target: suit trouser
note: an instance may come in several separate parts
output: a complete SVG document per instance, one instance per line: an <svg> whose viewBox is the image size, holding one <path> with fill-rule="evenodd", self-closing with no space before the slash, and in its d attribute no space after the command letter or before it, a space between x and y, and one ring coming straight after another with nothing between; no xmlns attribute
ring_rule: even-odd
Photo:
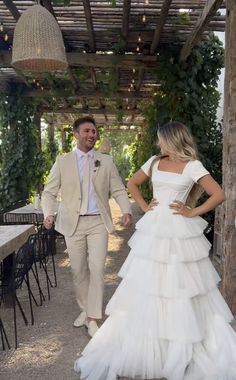
<svg viewBox="0 0 236 380"><path fill-rule="evenodd" d="M79 220L75 233L70 237L66 237L66 244L70 260L77 302L81 310L86 311L88 317L95 318L101 318L102 316L103 295L104 289L104 271L108 242L108 233L100 216L81 216Z"/></svg>

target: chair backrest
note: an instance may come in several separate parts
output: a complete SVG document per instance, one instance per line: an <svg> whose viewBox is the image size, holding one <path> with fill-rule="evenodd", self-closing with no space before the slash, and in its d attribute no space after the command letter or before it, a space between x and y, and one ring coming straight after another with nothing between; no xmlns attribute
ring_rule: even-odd
<svg viewBox="0 0 236 380"><path fill-rule="evenodd" d="M47 262L50 254L51 254L51 239L49 234L39 232L36 234L31 235L28 239L29 243L33 246L33 251L34 259L36 262L41 261Z"/></svg>
<svg viewBox="0 0 236 380"><path fill-rule="evenodd" d="M16 255L14 265L14 281L15 287L16 289L20 287L21 287L23 281L26 274L28 273L32 266L34 261L33 250L33 246L30 242L29 239L25 244L21 246Z"/></svg>
<svg viewBox="0 0 236 380"><path fill-rule="evenodd" d="M35 213L5 213L3 216L3 220L5 224L36 224L38 223L37 214Z"/></svg>

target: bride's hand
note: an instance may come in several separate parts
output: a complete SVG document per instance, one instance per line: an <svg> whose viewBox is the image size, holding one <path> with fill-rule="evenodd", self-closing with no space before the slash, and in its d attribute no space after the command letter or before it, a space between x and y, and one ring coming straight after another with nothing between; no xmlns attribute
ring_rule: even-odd
<svg viewBox="0 0 236 380"><path fill-rule="evenodd" d="M169 208L174 210L173 214L177 215L181 215L187 217L193 217L193 210L180 201L176 200L174 200L169 206Z"/></svg>
<svg viewBox="0 0 236 380"><path fill-rule="evenodd" d="M144 212L147 212L153 210L155 206L156 206L160 203L155 199L152 199L149 204L146 205L143 209Z"/></svg>

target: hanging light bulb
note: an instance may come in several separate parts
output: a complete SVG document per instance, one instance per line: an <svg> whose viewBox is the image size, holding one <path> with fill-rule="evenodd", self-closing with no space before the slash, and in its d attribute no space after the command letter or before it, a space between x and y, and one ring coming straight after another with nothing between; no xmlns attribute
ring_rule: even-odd
<svg viewBox="0 0 236 380"><path fill-rule="evenodd" d="M138 53L140 50L140 49L139 45L137 45L136 50Z"/></svg>
<svg viewBox="0 0 236 380"><path fill-rule="evenodd" d="M4 28L2 22L0 25L0 32L3 32Z"/></svg>
<svg viewBox="0 0 236 380"><path fill-rule="evenodd" d="M134 67L133 69L133 73L137 72L136 71Z"/></svg>
<svg viewBox="0 0 236 380"><path fill-rule="evenodd" d="M133 84L135 81L133 77L132 82Z"/></svg>
<svg viewBox="0 0 236 380"><path fill-rule="evenodd" d="M5 33L4 37L4 41L8 41L8 37L9 38L7 33Z"/></svg>
<svg viewBox="0 0 236 380"><path fill-rule="evenodd" d="M138 43L142 42L141 41L141 34L139 34L138 39Z"/></svg>
<svg viewBox="0 0 236 380"><path fill-rule="evenodd" d="M142 22L144 22L145 24L146 20L146 14L144 13L142 17Z"/></svg>

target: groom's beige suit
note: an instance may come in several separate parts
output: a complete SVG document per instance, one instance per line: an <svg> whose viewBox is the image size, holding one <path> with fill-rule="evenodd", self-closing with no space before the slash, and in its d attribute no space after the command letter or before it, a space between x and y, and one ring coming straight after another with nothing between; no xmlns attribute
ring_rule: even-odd
<svg viewBox="0 0 236 380"><path fill-rule="evenodd" d="M45 186L42 196L42 205L45 218L56 213L55 229L65 236L68 251L70 259L76 294L77 301L81 309L87 312L88 317L97 318L102 318L102 307L104 280L104 267L107 250L108 232L113 232L113 226L109 202L109 197L112 196L118 204L123 214L131 214L131 209L129 200L126 191L111 157L94 151L92 179L99 215L88 215L84 216L80 215L80 211L82 200L80 175L79 173L76 152L74 151L62 156L58 156L51 170L47 184ZM59 192L61 199L58 206L57 198Z"/></svg>

